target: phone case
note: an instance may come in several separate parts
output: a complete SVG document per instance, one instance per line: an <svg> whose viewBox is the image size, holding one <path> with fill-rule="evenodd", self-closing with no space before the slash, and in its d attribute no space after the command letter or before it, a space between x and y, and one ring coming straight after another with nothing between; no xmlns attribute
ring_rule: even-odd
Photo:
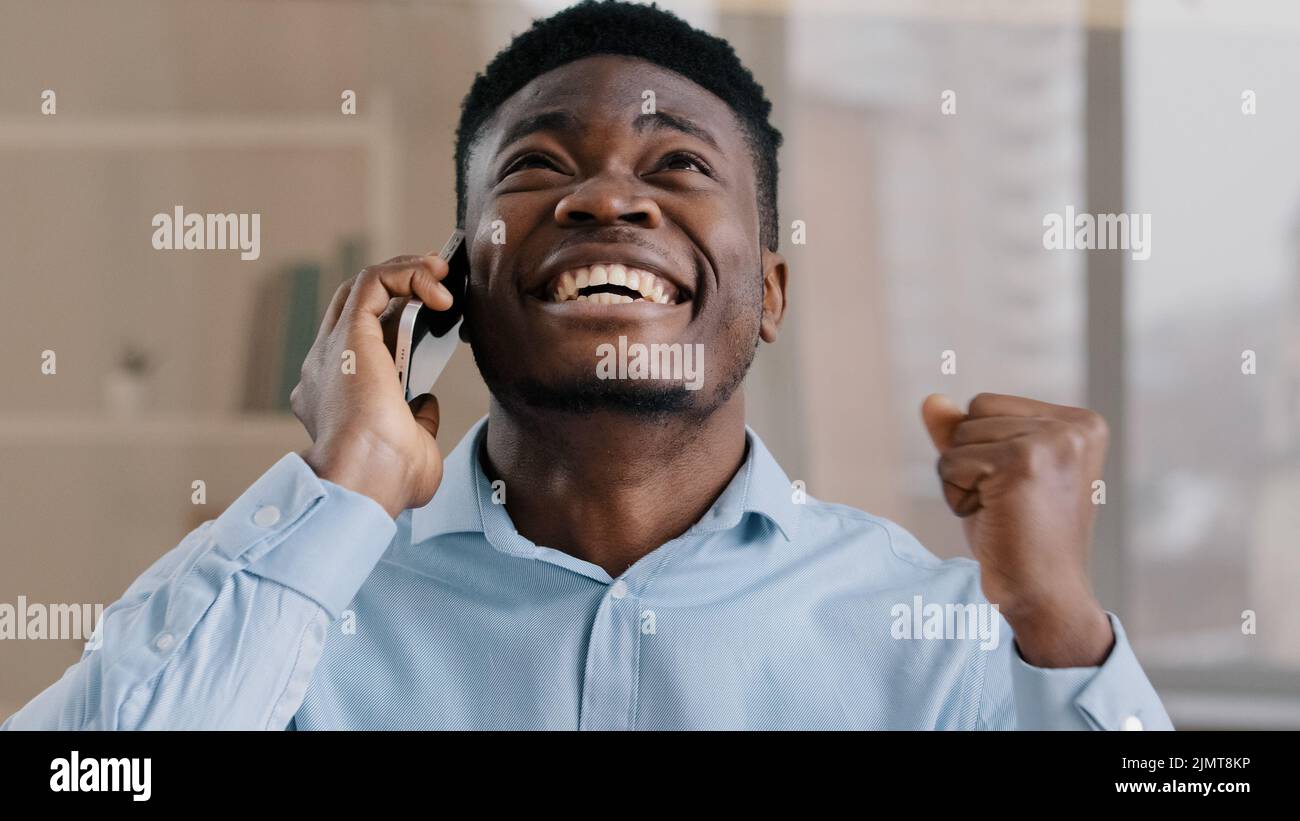
<svg viewBox="0 0 1300 821"><path fill-rule="evenodd" d="M395 358L399 377L407 402L430 391L456 350L463 313L469 273L468 254L463 232L457 228L438 255L449 263L449 271L443 283L453 295L453 304L447 311L438 311L428 308L419 300L411 300L405 308L400 324Z"/></svg>

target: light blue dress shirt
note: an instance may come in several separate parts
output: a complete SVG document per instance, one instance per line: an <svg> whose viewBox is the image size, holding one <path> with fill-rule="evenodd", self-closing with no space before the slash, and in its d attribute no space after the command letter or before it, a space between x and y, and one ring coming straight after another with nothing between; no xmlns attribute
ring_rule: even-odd
<svg viewBox="0 0 1300 821"><path fill-rule="evenodd" d="M446 459L443 483L430 504L391 519L375 501L317 477L297 454L286 454L215 520L204 523L144 573L106 613L80 661L2 726L7 729L297 728L632 729L1008 729L1012 728L1173 729L1114 615L1115 646L1100 668L1039 669L1020 659L1009 626L993 611L978 634L973 614L987 606L972 559L938 560L897 524L849 507L802 498L752 429L745 463L706 515L685 533L651 552L614 580L598 566L518 535L476 459L487 422L482 419Z"/></svg>

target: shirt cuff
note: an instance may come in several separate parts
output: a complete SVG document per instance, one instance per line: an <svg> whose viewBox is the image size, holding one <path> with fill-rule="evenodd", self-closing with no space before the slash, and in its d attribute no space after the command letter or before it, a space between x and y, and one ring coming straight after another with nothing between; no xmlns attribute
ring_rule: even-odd
<svg viewBox="0 0 1300 821"><path fill-rule="evenodd" d="M1099 667L1041 668L1031 665L1022 658L1014 642L1011 662L1018 728L1025 729L1173 730L1173 726L1158 696L1141 668L1117 615L1107 612L1115 637L1114 645L1105 661Z"/></svg>
<svg viewBox="0 0 1300 821"><path fill-rule="evenodd" d="M291 452L280 459L215 520L212 533L218 549L228 558L244 564L247 571L290 588L316 601L337 620L388 548L397 530L396 523L375 500L318 477L299 455Z"/></svg>

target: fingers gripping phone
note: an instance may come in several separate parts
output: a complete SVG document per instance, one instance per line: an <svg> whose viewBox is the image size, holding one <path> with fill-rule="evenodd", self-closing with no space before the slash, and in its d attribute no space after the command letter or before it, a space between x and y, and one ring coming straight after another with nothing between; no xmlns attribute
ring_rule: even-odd
<svg viewBox="0 0 1300 821"><path fill-rule="evenodd" d="M449 272L442 282L452 294L453 302L449 310L439 311L426 307L422 301L413 298L407 303L400 318L394 352L396 368L406 401L410 401L431 389L455 351L463 316L469 275L469 259L463 231L456 229L438 254L449 265Z"/></svg>

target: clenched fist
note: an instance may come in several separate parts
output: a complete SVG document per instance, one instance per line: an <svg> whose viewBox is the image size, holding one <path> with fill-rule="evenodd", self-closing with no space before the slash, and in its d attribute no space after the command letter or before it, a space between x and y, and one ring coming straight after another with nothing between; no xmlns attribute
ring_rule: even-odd
<svg viewBox="0 0 1300 821"><path fill-rule="evenodd" d="M1020 397L983 393L973 399L966 414L940 393L927 397L922 406L923 421L940 456L937 467L946 502L962 522L968 545L980 565L982 589L1012 627L1023 659L1039 667L1096 666L1106 659L1114 640L1109 620L1093 593L1088 575L1088 557L1095 513L1092 501L1093 482L1102 478L1108 434L1103 418L1090 410L1050 404Z"/></svg>

